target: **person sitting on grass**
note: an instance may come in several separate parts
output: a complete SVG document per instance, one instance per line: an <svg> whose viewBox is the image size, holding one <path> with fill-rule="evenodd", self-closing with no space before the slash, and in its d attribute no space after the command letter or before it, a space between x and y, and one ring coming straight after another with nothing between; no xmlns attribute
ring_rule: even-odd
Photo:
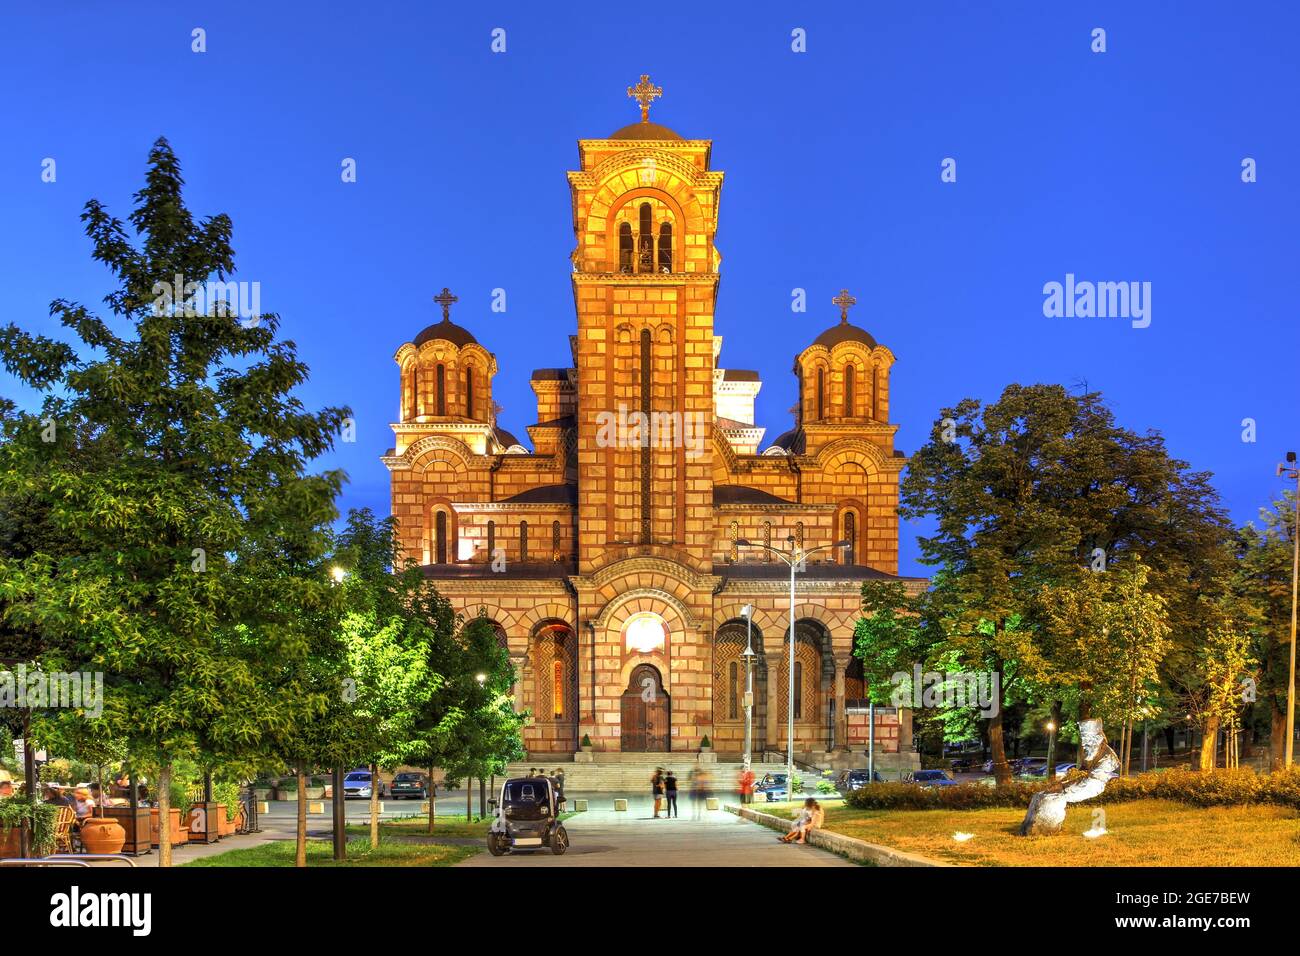
<svg viewBox="0 0 1300 956"><path fill-rule="evenodd" d="M789 832L780 838L783 843L796 842L800 844L805 844L809 832L816 828L821 826L824 821L824 812L817 800L813 798L807 798L803 807L796 817Z"/></svg>

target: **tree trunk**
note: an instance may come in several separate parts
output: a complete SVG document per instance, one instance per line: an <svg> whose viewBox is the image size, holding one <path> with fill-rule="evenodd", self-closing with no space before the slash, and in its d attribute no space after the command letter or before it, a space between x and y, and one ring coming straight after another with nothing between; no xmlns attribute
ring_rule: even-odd
<svg viewBox="0 0 1300 956"><path fill-rule="evenodd" d="M435 831L436 809L436 785L433 774L434 770L432 764L429 768L429 799L427 832L432 835Z"/></svg>
<svg viewBox="0 0 1300 956"><path fill-rule="evenodd" d="M465 779L466 795L466 823L471 822L472 816L472 778L467 774Z"/></svg>
<svg viewBox="0 0 1300 956"><path fill-rule="evenodd" d="M1055 778L1056 752L1056 744L1057 738L1061 731L1061 718L1062 704L1059 699L1052 702L1051 715L1051 721L1054 729L1049 735L1047 754L1046 779L1050 781Z"/></svg>
<svg viewBox="0 0 1300 956"><path fill-rule="evenodd" d="M1206 719L1203 730L1199 763L1199 770L1214 770L1217 762L1217 750L1219 723L1219 718L1215 717Z"/></svg>
<svg viewBox="0 0 1300 956"><path fill-rule="evenodd" d="M1270 702L1270 738L1269 742L1270 768L1275 771L1283 768L1285 760L1286 730L1286 717L1285 710L1277 707L1275 702Z"/></svg>
<svg viewBox="0 0 1300 956"><path fill-rule="evenodd" d="M1172 761L1176 748L1176 729L1171 725L1165 728L1164 731L1167 747L1168 756Z"/></svg>
<svg viewBox="0 0 1300 956"><path fill-rule="evenodd" d="M380 784L379 769L377 764L370 764L371 784L370 815L370 843L372 850L377 850L379 843L379 796Z"/></svg>
<svg viewBox="0 0 1300 956"><path fill-rule="evenodd" d="M172 846L170 830L170 813L171 807L170 790L172 771L170 763L165 760L160 765L158 784L159 846L159 867L172 867Z"/></svg>
<svg viewBox="0 0 1300 956"><path fill-rule="evenodd" d="M306 793L306 787L307 781L304 762L299 760L296 766L297 798L296 844L295 855L295 867L306 867L307 802Z"/></svg>
<svg viewBox="0 0 1300 956"><path fill-rule="evenodd" d="M989 739L995 780L998 785L1009 784L1012 780L1012 772L1006 757L1003 722L1002 700L994 701L995 712L989 719ZM997 679L995 686L1000 689L1002 685L1002 668L1000 662L996 669Z"/></svg>

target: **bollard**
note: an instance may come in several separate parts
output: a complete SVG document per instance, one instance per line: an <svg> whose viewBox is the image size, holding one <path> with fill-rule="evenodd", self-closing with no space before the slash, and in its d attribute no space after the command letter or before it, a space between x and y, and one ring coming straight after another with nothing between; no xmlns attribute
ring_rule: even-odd
<svg viewBox="0 0 1300 956"><path fill-rule="evenodd" d="M574 804L575 808L575 812L587 812L588 808L588 800L584 799L575 799Z"/></svg>
<svg viewBox="0 0 1300 956"><path fill-rule="evenodd" d="M719 798L709 797L706 800L706 809L711 810L718 810L720 805Z"/></svg>
<svg viewBox="0 0 1300 956"><path fill-rule="evenodd" d="M309 801L308 806L308 812L311 814L324 814L325 810L323 801Z"/></svg>
<svg viewBox="0 0 1300 956"><path fill-rule="evenodd" d="M623 798L616 798L614 801L614 810L617 812L623 812L628 810L628 801Z"/></svg>

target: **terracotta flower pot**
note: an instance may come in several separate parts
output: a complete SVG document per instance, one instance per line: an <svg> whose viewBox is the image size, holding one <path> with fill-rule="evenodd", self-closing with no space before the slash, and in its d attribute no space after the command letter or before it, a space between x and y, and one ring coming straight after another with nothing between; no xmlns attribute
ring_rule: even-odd
<svg viewBox="0 0 1300 956"><path fill-rule="evenodd" d="M0 828L0 858L16 858L20 856L21 843L20 828L15 827Z"/></svg>
<svg viewBox="0 0 1300 956"><path fill-rule="evenodd" d="M109 817L91 817L82 824L80 831L81 841L87 852L98 854L115 854L121 851L126 839L125 830L116 819Z"/></svg>
<svg viewBox="0 0 1300 956"><path fill-rule="evenodd" d="M174 808L169 811L171 840L174 846L188 841L188 830L181 827L180 812L178 808ZM151 841L154 846L160 845L159 812L158 808L151 808Z"/></svg>

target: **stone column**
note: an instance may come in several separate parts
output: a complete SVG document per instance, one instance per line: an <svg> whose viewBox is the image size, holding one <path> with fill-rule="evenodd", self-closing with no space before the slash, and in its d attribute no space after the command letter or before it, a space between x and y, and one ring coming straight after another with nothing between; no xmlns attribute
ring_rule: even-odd
<svg viewBox="0 0 1300 956"><path fill-rule="evenodd" d="M847 722L845 708L845 677L850 658L835 657L835 716L833 748L842 751L848 751Z"/></svg>

